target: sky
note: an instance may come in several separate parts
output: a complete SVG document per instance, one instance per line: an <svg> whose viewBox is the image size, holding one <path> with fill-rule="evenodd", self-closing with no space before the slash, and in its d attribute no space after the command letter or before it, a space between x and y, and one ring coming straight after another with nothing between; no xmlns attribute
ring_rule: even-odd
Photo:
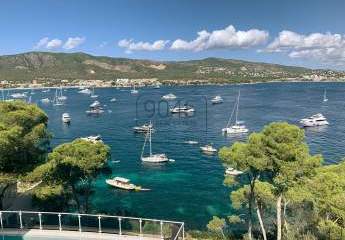
<svg viewBox="0 0 345 240"><path fill-rule="evenodd" d="M344 14L345 0L288 0L284 1L276 0L167 0L18 0L1 0L0 5L0 55L5 55L33 51L72 52L84 52L95 55L158 60L177 60L200 59L208 57L217 57L319 68L328 68L345 70L345 19Z"/></svg>

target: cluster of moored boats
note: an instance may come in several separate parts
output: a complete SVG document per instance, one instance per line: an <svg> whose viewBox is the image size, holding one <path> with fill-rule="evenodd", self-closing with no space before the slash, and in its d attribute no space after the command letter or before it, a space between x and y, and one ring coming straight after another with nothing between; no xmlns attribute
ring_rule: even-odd
<svg viewBox="0 0 345 240"><path fill-rule="evenodd" d="M143 163L160 164L174 161L173 159L169 159L165 153L154 153L152 150L152 135L155 131L152 122L133 127L133 131L136 133L141 133L145 134L145 138L140 158ZM222 133L227 135L238 134L247 134L249 131L244 122L239 120L240 90L237 97L226 126L222 129ZM115 187L127 190L143 191L150 189L145 189L130 182L130 180L122 177L114 177L116 178L106 180L106 183ZM315 127L329 125L329 122L323 114L318 113L309 117L301 119L298 123L303 127ZM64 89L61 87L55 89L55 95L53 99L45 98L41 99L42 104L47 104L51 103L55 106L64 105L67 98L63 93ZM167 110L172 114L192 114L195 112L195 108L187 104L171 106ZM89 106L89 110L85 110L88 115L98 115L104 113L104 109L102 104L98 100L94 100ZM95 99L99 97L95 93L95 87L91 88L80 88L78 93L82 94L89 95L91 99ZM207 144L199 147L201 151L206 154L215 154L218 150L211 144ZM31 92L15 93L11 94L12 99L27 99L29 96L34 94L33 89ZM226 175L238 176L244 173L229 166L225 171ZM216 95L209 102L214 105L221 104L225 101L223 99L220 95ZM101 136L97 135L81 138L94 143L102 141ZM70 124L72 119L69 113L63 113L61 118L63 123ZM167 101L173 101L177 99L177 96L172 93L162 96L161 99ZM134 85L130 92L133 95L137 95L139 92ZM194 145L200 144L196 141L190 140L184 143ZM323 98L323 102L328 102L325 89ZM45 89L41 92L48 93L51 89ZM149 151L145 155L146 145L148 145ZM112 98L109 102L115 102L117 98ZM5 99L4 92L2 90L2 98ZM158 84L155 88L160 88Z"/></svg>

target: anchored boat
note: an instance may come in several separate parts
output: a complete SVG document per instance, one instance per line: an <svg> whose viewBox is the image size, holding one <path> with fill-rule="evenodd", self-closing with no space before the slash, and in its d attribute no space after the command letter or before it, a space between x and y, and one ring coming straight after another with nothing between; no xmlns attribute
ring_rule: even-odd
<svg viewBox="0 0 345 240"><path fill-rule="evenodd" d="M248 131L248 130L244 124L244 122L238 120L239 110L240 92L241 91L239 91L236 103L235 104L233 110L229 119L226 127L222 129L222 132L226 134L230 134L247 133ZM234 113L235 115L235 121L232 125L232 120Z"/></svg>
<svg viewBox="0 0 345 240"><path fill-rule="evenodd" d="M116 177L112 179L107 179L106 182L109 185L120 189L134 191L147 191L151 189L145 189L140 186L134 185L136 184L131 183L129 179L121 177Z"/></svg>

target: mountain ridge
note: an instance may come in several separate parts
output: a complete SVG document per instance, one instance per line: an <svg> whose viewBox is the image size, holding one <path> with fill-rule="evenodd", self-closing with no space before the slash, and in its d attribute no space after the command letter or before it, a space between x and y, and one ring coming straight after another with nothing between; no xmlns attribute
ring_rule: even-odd
<svg viewBox="0 0 345 240"><path fill-rule="evenodd" d="M312 69L296 66L288 66L284 65L233 59L227 59L210 57L202 59L175 61L166 61L143 59L120 58L105 56L96 56L82 52L69 53L59 52L39 52L34 51L30 52L0 56L0 80L6 80L13 83L27 83L35 80L41 83L52 83L64 80L94 80L113 81L118 78L141 79L155 78L162 82L175 80L181 82L196 80L212 83L251 82L299 79L306 79L321 78L318 80L323 80L340 78L344 78L344 72L325 69Z"/></svg>

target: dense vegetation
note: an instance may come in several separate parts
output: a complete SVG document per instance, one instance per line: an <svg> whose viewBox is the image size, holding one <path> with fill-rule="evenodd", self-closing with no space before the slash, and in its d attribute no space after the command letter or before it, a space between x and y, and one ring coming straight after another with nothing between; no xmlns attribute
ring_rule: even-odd
<svg viewBox="0 0 345 240"><path fill-rule="evenodd" d="M245 173L239 176L226 176L224 184L232 189L230 196L233 208L239 213L224 219L214 217L207 226L209 233L205 234L199 234L197 238L220 239L291 239L345 239L345 162L333 165L322 165L322 155L310 155L308 146L305 142L304 131L296 126L285 123L272 123L264 128L261 132L251 134L246 142L236 142L230 147L223 147L219 154L224 165L233 167ZM241 236L238 231L242 226L246 227L248 232Z"/></svg>
<svg viewBox="0 0 345 240"><path fill-rule="evenodd" d="M4 195L6 191L11 185L16 184L18 178L33 170L34 167L45 161L46 155L49 145L50 134L48 133L46 125L47 125L48 118L44 112L35 105L29 105L20 101L14 102L1 102L0 105L0 183L1 187L0 198L0 209L2 209Z"/></svg>
<svg viewBox="0 0 345 240"><path fill-rule="evenodd" d="M0 210L4 209L3 202L6 191L12 186L22 182L29 184L29 186L35 186L33 193L37 201L44 204L38 207L41 209L50 205L50 209L59 210L67 210L71 207L76 210L85 212L89 211L89 198L92 193L92 182L104 166L109 156L109 147L102 143L94 143L84 140L78 139L70 143L66 143L56 147L51 153L48 153L51 136L47 129L48 117L42 110L35 105L25 103L21 101L14 101L12 102L0 102ZM72 204L68 204L71 200L75 202Z"/></svg>
<svg viewBox="0 0 345 240"><path fill-rule="evenodd" d="M5 56L0 56L0 80L7 80L18 83L29 83L33 80L46 83L60 82L60 80L76 80L74 79L92 80L97 79L110 81L119 78L134 78L138 79L149 78L157 78L162 81L173 80L204 80L208 82L239 82L262 81L270 81L276 79L300 78L305 74L323 73L327 71L320 71L297 67L293 67L271 64L249 62L237 60L231 60L216 58L209 58L201 60L160 62L156 61L119 58L102 57L98 57L82 53L63 53L41 52L30 52L28 53Z"/></svg>

